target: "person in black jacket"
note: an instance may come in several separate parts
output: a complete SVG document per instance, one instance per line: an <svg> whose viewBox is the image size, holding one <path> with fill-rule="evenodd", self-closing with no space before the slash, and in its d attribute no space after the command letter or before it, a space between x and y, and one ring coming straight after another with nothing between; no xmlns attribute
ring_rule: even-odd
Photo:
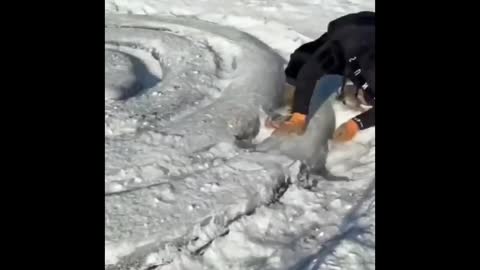
<svg viewBox="0 0 480 270"><path fill-rule="evenodd" d="M318 39L300 46L292 55L285 71L287 83L295 87L292 108L292 116L288 121L275 125L276 129L273 135L291 134L289 133L303 134L306 128L310 101L318 80L327 75L341 75L344 79L342 90L345 85L346 80L350 80L356 88L356 95L363 104L371 106L371 108L343 124L335 131L334 140L339 141L347 141L352 139L358 131L366 129L375 125L375 13L367 11L345 15L329 23L327 32ZM316 91L322 91L321 87Z"/></svg>

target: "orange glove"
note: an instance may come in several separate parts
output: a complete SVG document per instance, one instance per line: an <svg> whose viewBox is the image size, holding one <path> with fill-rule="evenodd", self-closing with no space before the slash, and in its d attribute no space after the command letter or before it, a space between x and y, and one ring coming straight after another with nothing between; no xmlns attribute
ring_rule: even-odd
<svg viewBox="0 0 480 270"><path fill-rule="evenodd" d="M350 120L340 126L335 132L333 136L333 140L337 142L346 142L351 140L358 133L360 129L358 125L355 121L351 120Z"/></svg>
<svg viewBox="0 0 480 270"><path fill-rule="evenodd" d="M299 113L293 113L291 117L288 121L281 123L272 123L274 122L269 123L269 126L276 128L272 135L287 135L294 134L301 135L305 132L306 126L306 115Z"/></svg>

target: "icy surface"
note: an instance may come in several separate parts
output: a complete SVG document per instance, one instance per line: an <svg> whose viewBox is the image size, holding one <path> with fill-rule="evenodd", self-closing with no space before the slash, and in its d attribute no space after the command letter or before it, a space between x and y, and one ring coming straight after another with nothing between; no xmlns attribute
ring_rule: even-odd
<svg viewBox="0 0 480 270"><path fill-rule="evenodd" d="M321 136L321 147L328 146L327 167L332 174L347 177L350 181L332 182L310 176L302 162L281 153L262 153L249 151L235 147L234 136L248 128L259 117L260 109L268 110L277 107L282 96L283 68L292 50L323 32L328 21L348 12L374 8L374 1L177 1L142 0L116 1L106 0L105 47L105 205L105 267L109 269L375 269L375 227L375 147L374 128L362 132L353 142L343 145L334 145ZM317 123L337 126L354 114L338 103L333 103L335 119ZM311 138L323 134L312 127ZM262 129L263 135L268 136L268 130Z"/></svg>

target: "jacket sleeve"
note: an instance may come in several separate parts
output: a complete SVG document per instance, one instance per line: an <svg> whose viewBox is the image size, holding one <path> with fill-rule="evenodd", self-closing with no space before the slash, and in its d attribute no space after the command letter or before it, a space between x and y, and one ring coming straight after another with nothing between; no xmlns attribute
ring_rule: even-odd
<svg viewBox="0 0 480 270"><path fill-rule="evenodd" d="M369 128L375 126L375 106L372 107L372 108L351 119L352 120L356 122L360 128L360 130L364 130Z"/></svg>
<svg viewBox="0 0 480 270"><path fill-rule="evenodd" d="M343 75L344 65L343 55L342 54L339 46L335 41L330 41L323 46L323 47L316 51L314 55L305 63L298 73L296 84L296 90L294 94L293 112L296 112L304 114L308 114L309 107L311 98L313 94L316 83L323 75L330 74L334 74Z"/></svg>
<svg viewBox="0 0 480 270"><path fill-rule="evenodd" d="M324 45L327 40L327 32L317 39L311 42L306 43L302 45L293 52L290 56L290 60L285 70L286 79L289 84L295 86L297 78L299 72L302 68L309 60L318 48Z"/></svg>

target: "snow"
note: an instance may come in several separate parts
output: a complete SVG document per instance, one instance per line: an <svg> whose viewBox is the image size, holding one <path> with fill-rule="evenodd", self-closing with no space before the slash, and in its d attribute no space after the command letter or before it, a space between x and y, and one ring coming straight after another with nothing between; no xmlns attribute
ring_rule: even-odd
<svg viewBox="0 0 480 270"><path fill-rule="evenodd" d="M335 102L323 107L315 116L304 138L263 146L265 151L250 151L237 147L233 138L243 132L252 133L258 117L264 121L265 113L280 106L283 87L283 69L291 52L300 45L322 34L330 20L350 12L374 9L374 1L358 0L238 0L189 0L175 1L153 0L106 0L105 47L105 269L375 269L375 128L365 130L350 143L334 144L328 140L328 132L356 113ZM332 175L346 177L351 181L330 181L310 175L301 160L315 162L326 158L326 166ZM255 142L266 142L271 130L261 125Z"/></svg>

